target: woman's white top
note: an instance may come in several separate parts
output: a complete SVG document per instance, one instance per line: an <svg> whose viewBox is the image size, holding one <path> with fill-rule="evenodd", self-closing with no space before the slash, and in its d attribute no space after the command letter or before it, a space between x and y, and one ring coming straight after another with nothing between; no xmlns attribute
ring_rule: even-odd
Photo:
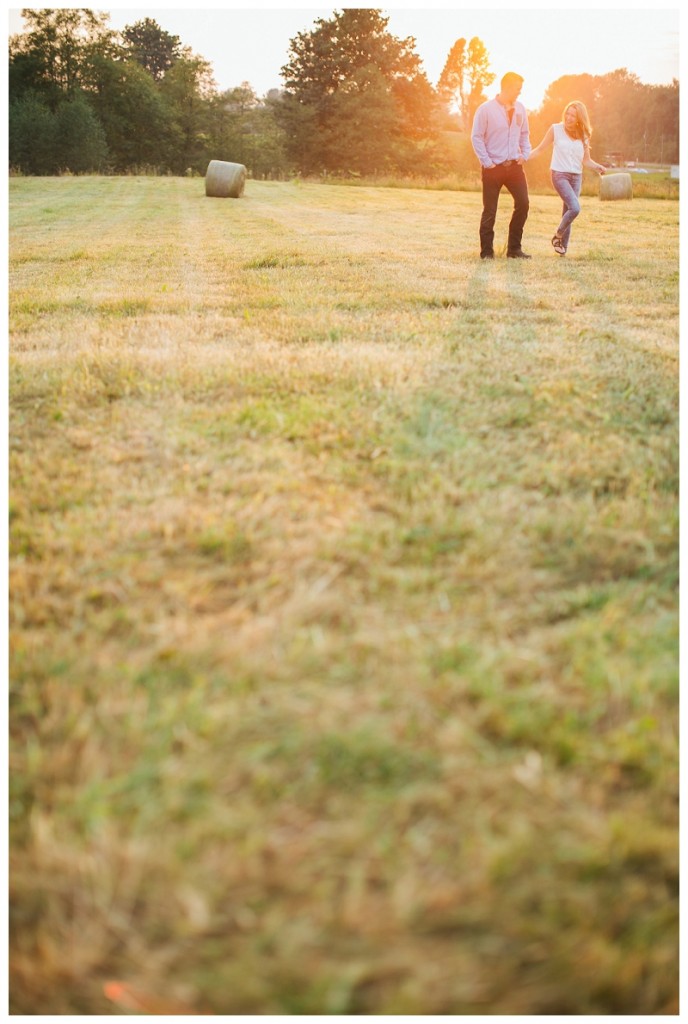
<svg viewBox="0 0 688 1024"><path fill-rule="evenodd" d="M581 174L583 170L584 145L583 140L571 138L567 133L563 123L553 124L554 140L550 170L572 173Z"/></svg>

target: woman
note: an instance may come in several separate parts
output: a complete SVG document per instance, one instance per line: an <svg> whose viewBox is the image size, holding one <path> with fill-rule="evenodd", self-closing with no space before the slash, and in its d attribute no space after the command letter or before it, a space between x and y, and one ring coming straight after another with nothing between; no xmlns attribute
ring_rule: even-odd
<svg viewBox="0 0 688 1024"><path fill-rule="evenodd" d="M592 130L587 110L581 101L571 101L564 110L562 122L551 125L540 144L530 153L530 161L549 145L553 144L552 162L550 166L553 186L563 201L563 216L552 241L555 251L563 257L567 252L572 222L580 213L579 197L582 181L583 166L588 166L603 175L607 168L593 160L590 155L590 141Z"/></svg>

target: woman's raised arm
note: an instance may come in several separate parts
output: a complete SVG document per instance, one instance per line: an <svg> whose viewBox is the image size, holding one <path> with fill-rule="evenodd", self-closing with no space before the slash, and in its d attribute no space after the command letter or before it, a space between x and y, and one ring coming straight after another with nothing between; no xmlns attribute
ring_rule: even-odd
<svg viewBox="0 0 688 1024"><path fill-rule="evenodd" d="M539 145L532 150L527 160L531 160L543 150L553 142L553 126L550 126Z"/></svg>
<svg viewBox="0 0 688 1024"><path fill-rule="evenodd" d="M607 169L604 165L600 164L593 160L590 154L590 148L587 142L584 149L584 157L583 161L584 165L597 171L598 173L603 174Z"/></svg>

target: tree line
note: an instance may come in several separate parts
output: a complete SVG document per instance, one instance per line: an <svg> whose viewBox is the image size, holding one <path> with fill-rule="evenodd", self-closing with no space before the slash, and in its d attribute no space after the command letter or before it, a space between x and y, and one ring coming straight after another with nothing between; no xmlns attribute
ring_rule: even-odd
<svg viewBox="0 0 688 1024"><path fill-rule="evenodd" d="M478 170L469 139L473 113L495 80L484 43L476 37L454 41L436 87L426 78L413 38L399 39L388 32L388 19L377 9L348 9L314 21L313 27L291 39L281 75L285 86L259 97L248 82L219 91L208 62L149 17L114 32L107 13L82 9L23 9L25 31L11 38L9 68L9 161L14 171L38 175L70 172L204 174L210 158L244 163L253 177L283 177L291 175L404 175L430 178ZM678 81L666 86L647 86L624 68L602 76L564 76L549 86L539 110L531 114L531 134L536 142L572 98L587 104L595 129L594 147L599 159L611 153L646 162L678 162Z"/></svg>

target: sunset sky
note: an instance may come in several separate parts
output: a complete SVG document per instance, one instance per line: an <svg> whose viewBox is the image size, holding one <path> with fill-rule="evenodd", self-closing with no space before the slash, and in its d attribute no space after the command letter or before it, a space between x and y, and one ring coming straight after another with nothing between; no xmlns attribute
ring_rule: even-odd
<svg viewBox="0 0 688 1024"><path fill-rule="evenodd" d="M622 8L597 10L592 7L560 8L550 5L544 9L434 7L425 10L406 6L381 7L389 19L389 30L398 37L414 36L427 76L435 86L454 40L479 35L491 56L491 69L499 77L507 70L516 70L526 78L521 98L530 110L539 107L548 84L564 74L601 74L624 66L646 83L668 83L679 74L679 9ZM213 7L206 3L198 9L154 5L138 8L98 5L111 13L110 25L118 29L148 16L212 63L217 84L222 90L249 81L259 95L282 86L279 69L286 62L289 41L297 33L311 31L316 17L331 18L333 11L352 6L375 6L349 3L334 7L292 7L273 4ZM9 32L20 31L22 24L19 8L10 12Z"/></svg>

